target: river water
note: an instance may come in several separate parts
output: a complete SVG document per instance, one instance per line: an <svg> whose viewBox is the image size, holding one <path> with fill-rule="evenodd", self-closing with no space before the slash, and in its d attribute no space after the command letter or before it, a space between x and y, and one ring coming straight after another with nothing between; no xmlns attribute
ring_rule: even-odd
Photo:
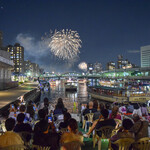
<svg viewBox="0 0 150 150"><path fill-rule="evenodd" d="M77 91L66 91L65 88L65 81L63 80L57 80L56 79L55 84L51 85L51 89L50 92L42 92L40 101L44 101L42 100L46 97L48 97L50 102L51 102L54 107L55 107L55 106L57 102L58 98L62 98L63 100L63 102L65 106L71 114L72 113L79 113L78 110L80 110L80 105L81 103L85 103L89 101L90 99L88 95L87 88L87 87L86 83L77 83L79 82L74 83L77 87Z"/></svg>

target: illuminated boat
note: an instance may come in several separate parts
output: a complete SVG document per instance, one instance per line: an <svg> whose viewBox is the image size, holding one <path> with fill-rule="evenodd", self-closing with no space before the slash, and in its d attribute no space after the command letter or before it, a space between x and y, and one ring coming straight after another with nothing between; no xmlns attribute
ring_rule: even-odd
<svg viewBox="0 0 150 150"><path fill-rule="evenodd" d="M77 91L77 85L73 82L66 82L65 85L65 90L68 91Z"/></svg>
<svg viewBox="0 0 150 150"><path fill-rule="evenodd" d="M150 101L150 93L146 92L147 91L133 90L128 90L123 88L115 87L99 86L95 87L88 87L89 96L90 94L91 96L91 97L95 99L99 99L110 102L116 102L121 103L127 102L138 103L136 102L140 103L144 103L148 102L149 99Z"/></svg>

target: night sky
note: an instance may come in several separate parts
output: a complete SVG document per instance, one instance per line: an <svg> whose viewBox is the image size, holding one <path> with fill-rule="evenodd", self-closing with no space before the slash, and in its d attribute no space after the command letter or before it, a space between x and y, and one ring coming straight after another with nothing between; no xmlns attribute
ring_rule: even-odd
<svg viewBox="0 0 150 150"><path fill-rule="evenodd" d="M21 44L25 49L25 60L29 59L33 62L37 63L47 71L56 71L60 72L71 71L79 71L78 66L79 63L84 61L88 63L93 63L97 62L102 63L104 69L107 62L112 61L116 62L119 54L123 55L124 59L128 59L130 62L140 66L140 53L139 51L141 46L150 45L150 0L0 0L0 29L3 33L3 45L6 46L10 44L13 45L17 42ZM55 29L59 30L66 29L70 29L78 32L82 41L82 46L80 49L79 59L74 62L65 62L54 57L47 47L41 47L42 42L41 38L45 33L49 33L50 30L54 31Z"/></svg>

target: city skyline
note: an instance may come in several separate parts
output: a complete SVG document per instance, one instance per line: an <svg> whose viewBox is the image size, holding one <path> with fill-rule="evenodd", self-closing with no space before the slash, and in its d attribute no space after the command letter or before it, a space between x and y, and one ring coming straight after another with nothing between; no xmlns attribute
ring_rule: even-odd
<svg viewBox="0 0 150 150"><path fill-rule="evenodd" d="M78 66L81 62L92 63L98 62L102 64L103 68L106 68L106 63L110 61L117 62L117 55L123 55L124 59L128 59L130 62L140 66L140 46L150 45L150 23L149 19L150 9L150 2L146 1L134 0L133 1L129 0L124 1L116 0L111 1L109 0L101 1L81 0L83 1L76 0L47 0L43 1L37 0L28 1L22 0L21 1L17 0L0 0L0 14L1 22L0 29L3 33L3 46L13 45L17 42L23 46L25 51L25 60L30 60L38 64L47 71L58 71L63 72L63 70L70 71L78 70ZM70 29L78 32L81 40L82 40L82 46L80 49L79 59L67 62L54 57L49 48L43 45L42 37L51 30L54 31L64 29Z"/></svg>

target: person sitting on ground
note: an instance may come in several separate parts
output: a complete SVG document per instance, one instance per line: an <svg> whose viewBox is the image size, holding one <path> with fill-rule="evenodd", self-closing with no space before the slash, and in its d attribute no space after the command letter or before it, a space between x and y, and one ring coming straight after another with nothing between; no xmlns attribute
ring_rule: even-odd
<svg viewBox="0 0 150 150"><path fill-rule="evenodd" d="M19 113L17 117L17 123L14 129L14 132L24 132L22 131L32 132L32 126L31 128L30 124L26 123L24 123L25 115L24 113Z"/></svg>
<svg viewBox="0 0 150 150"><path fill-rule="evenodd" d="M67 112L67 110L64 106L62 98L58 98L57 104L56 104L54 112L54 115L61 114L65 114L63 113Z"/></svg>
<svg viewBox="0 0 150 150"><path fill-rule="evenodd" d="M120 107L119 108L119 112L122 114L126 114L127 110L126 112L126 108L123 103L122 103Z"/></svg>
<svg viewBox="0 0 150 150"><path fill-rule="evenodd" d="M142 116L148 116L148 111L146 106L147 106L144 102L141 108Z"/></svg>
<svg viewBox="0 0 150 150"><path fill-rule="evenodd" d="M132 106L134 106L134 111L133 109L132 117L135 113L136 114L141 118L142 117L142 113L140 107L138 103L136 103Z"/></svg>
<svg viewBox="0 0 150 150"><path fill-rule="evenodd" d="M19 113L17 117L17 123L14 129L14 132L18 132L16 133L23 132L28 132L29 134L25 137L27 139L24 139L28 142L31 138L31 134L30 133L32 133L32 126L31 128L30 124L26 123L23 123L25 118L25 114L21 113Z"/></svg>
<svg viewBox="0 0 150 150"><path fill-rule="evenodd" d="M13 130L15 126L15 119L11 118L8 118L5 122L5 126L7 131L2 135L0 137L0 149L2 149L4 147L14 145L23 145L24 143L21 138L17 133L13 132Z"/></svg>
<svg viewBox="0 0 150 150"><path fill-rule="evenodd" d="M148 122L146 121L142 121L138 115L136 114L134 114L133 117L134 124L132 128L131 129L135 134L135 140L137 140L144 137L148 137Z"/></svg>
<svg viewBox="0 0 150 150"><path fill-rule="evenodd" d="M30 121L31 121L30 114L28 113L26 113L26 109L25 105L21 105L19 109L19 112L17 112L17 116L19 113L24 113L25 115L25 121L24 119L25 122Z"/></svg>
<svg viewBox="0 0 150 150"><path fill-rule="evenodd" d="M61 150L69 150L71 149L66 149L65 147L65 143L77 141L81 143L83 143L83 138L82 134L78 132L78 126L77 121L73 118L71 118L68 123L68 128L69 132L67 132L63 133L60 140L60 144L62 145L61 148Z"/></svg>
<svg viewBox="0 0 150 150"><path fill-rule="evenodd" d="M102 127L107 126L113 126L115 129L116 123L114 119L108 119L108 117L109 113L107 109L103 109L102 111L101 109L101 117L100 115L99 120L96 120L93 124L91 128L88 133L87 133L82 136L87 137L89 137L91 133L92 133L94 129L98 130L99 129ZM101 132L98 132L98 135L101 136Z"/></svg>
<svg viewBox="0 0 150 150"><path fill-rule="evenodd" d="M53 106L49 103L49 99L46 97L45 97L42 103L41 102L38 108L39 110L44 108L45 109L49 108L48 109L48 114L50 111L54 111L54 110Z"/></svg>
<svg viewBox="0 0 150 150"><path fill-rule="evenodd" d="M55 132L50 132L49 129L49 125L47 120L41 120L38 125L39 128L38 132L34 133L33 140L33 144L35 145L39 145L45 147L43 146L47 146L51 147L50 150L58 150L59 148L59 141L60 137L56 132L54 133Z"/></svg>
<svg viewBox="0 0 150 150"><path fill-rule="evenodd" d="M64 115L64 122L61 122L59 125L59 129L63 128L67 128L68 126L69 121L71 118L71 116L69 112L66 112Z"/></svg>
<svg viewBox="0 0 150 150"><path fill-rule="evenodd" d="M16 121L16 111L17 111L14 104L11 104L10 107L9 111L9 115L8 118L10 118L10 117L15 119Z"/></svg>
<svg viewBox="0 0 150 150"><path fill-rule="evenodd" d="M35 125L34 128L34 132L38 132L39 128L39 125L40 121L45 120L48 122L46 118L46 111L44 109L40 109L38 112L38 120L37 120Z"/></svg>
<svg viewBox="0 0 150 150"><path fill-rule="evenodd" d="M34 103L33 105L33 101L32 103L31 99L28 103L27 107L27 111L25 112L29 113L31 118L33 119L35 114L36 109L35 111L36 107Z"/></svg>
<svg viewBox="0 0 150 150"><path fill-rule="evenodd" d="M113 109L112 107L112 113L109 115L109 119L117 119L121 120L121 116L119 112L117 111L119 110L118 106L114 105Z"/></svg>

